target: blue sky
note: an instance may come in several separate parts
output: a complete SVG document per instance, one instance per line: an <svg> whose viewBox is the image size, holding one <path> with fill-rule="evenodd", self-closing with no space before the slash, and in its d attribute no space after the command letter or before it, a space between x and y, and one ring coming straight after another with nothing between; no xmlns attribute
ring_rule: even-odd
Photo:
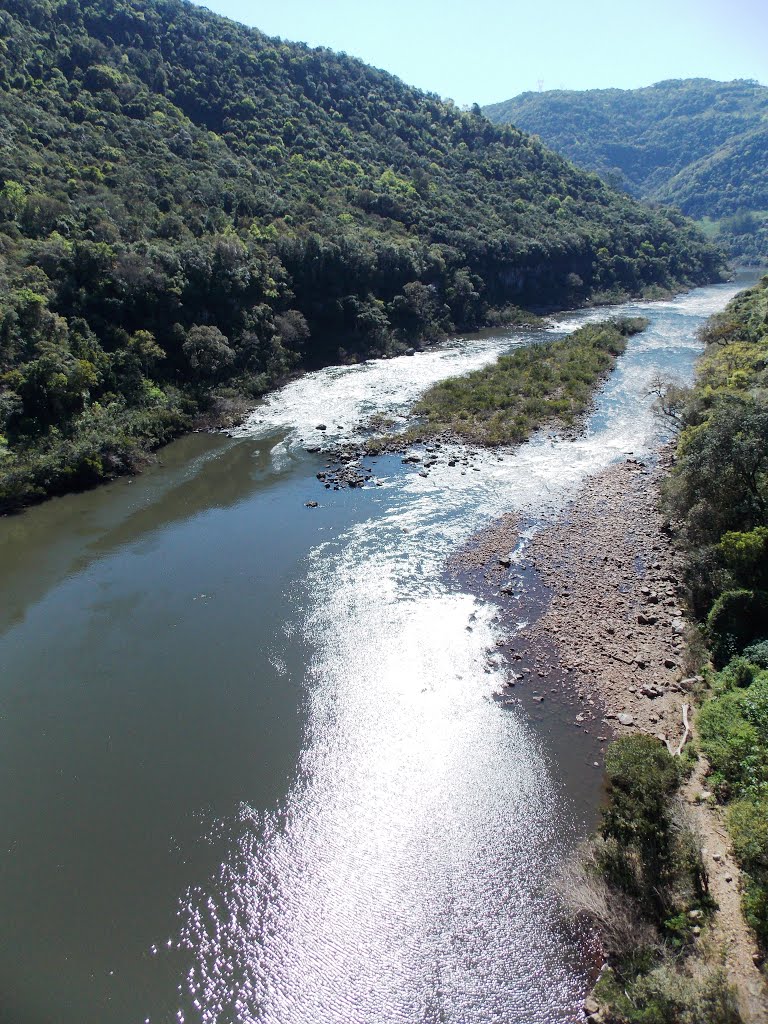
<svg viewBox="0 0 768 1024"><path fill-rule="evenodd" d="M393 0L369 5L359 0L281 0L277 4L250 0L205 0L204 6L273 35L341 50L400 76L404 81L461 103L487 103L505 99L524 91L542 88L635 88L668 78L705 77L717 79L753 78L768 85L768 0L648 0L632 4L616 0Z"/></svg>

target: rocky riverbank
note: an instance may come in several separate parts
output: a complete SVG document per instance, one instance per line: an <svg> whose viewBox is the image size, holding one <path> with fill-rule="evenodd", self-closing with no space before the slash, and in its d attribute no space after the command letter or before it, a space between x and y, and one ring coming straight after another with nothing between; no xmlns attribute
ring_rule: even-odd
<svg viewBox="0 0 768 1024"><path fill-rule="evenodd" d="M563 714L572 714L574 726L595 734L601 742L630 731L649 733L677 753L688 737L695 694L704 681L689 671L687 625L683 609L679 556L659 510L659 486L670 457L664 455L654 468L632 457L590 479L555 523L534 533L526 543L513 516L504 517L481 533L453 558L447 569L515 615L515 629L503 643L509 693L529 690L531 700L562 699ZM740 875L731 853L722 814L707 790L706 763L700 760L681 794L700 837L710 891L719 908L698 939L702 963L724 962L730 983L735 986L745 1024L767 1023L768 1006L757 946L740 910ZM595 1021L604 1019L592 999L585 1008ZM523 607L532 621L520 628Z"/></svg>
<svg viewBox="0 0 768 1024"><path fill-rule="evenodd" d="M527 632L532 650L556 648L565 671L573 672L581 688L599 696L604 707L603 722L618 731L630 728L650 733L677 750L684 731L683 707L691 702L690 693L702 680L686 673L686 623L680 603L681 594L680 567L671 536L665 531L657 500L657 485L662 466L654 470L632 458L589 480L576 501L556 524L535 534L530 547L531 562L542 582L551 589L552 597L547 611ZM585 710L584 720L594 720L596 715Z"/></svg>

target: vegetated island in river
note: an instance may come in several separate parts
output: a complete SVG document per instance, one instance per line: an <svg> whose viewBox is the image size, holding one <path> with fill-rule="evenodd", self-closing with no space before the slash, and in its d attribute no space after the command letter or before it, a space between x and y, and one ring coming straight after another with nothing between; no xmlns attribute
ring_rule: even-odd
<svg viewBox="0 0 768 1024"><path fill-rule="evenodd" d="M372 479L373 469L362 464L377 455L397 453L406 455L404 461L420 464L423 477L441 460L440 448L449 465L466 464L467 451L453 459L449 453L458 446L499 447L520 444L544 426L563 432L577 430L592 405L596 387L610 373L618 356L625 352L628 338L644 330L649 321L644 317L618 318L587 324L561 339L548 339L522 346L485 368L434 384L411 409L410 415L416 422L404 431L396 434L378 433L364 444L340 444L334 448L311 446L309 451L323 451L336 461L316 476L326 488L357 487ZM379 417L369 425L378 431L390 421ZM412 449L425 445L424 458Z"/></svg>
<svg viewBox="0 0 768 1024"><path fill-rule="evenodd" d="M551 595L543 616L504 645L512 667L525 657L541 690L561 688L579 700L574 726L600 732L599 740L620 734L605 752L609 794L598 832L577 863L568 865L560 887L575 914L591 921L600 934L608 963L584 1009L594 1024L764 1024L768 1019L765 961L768 944L768 394L765 369L768 352L768 277L759 285L738 295L701 333L706 346L693 389L662 388L658 412L676 427L677 439L654 468L631 458L589 480L555 524L536 534L530 547L530 570ZM518 540L502 520L498 546L481 542L485 573L501 606L510 587L508 553ZM521 681L510 672L510 688Z"/></svg>
<svg viewBox="0 0 768 1024"><path fill-rule="evenodd" d="M450 434L463 441L487 446L519 444L544 425L571 428L581 420L592 405L596 385L610 373L617 357L626 350L628 338L644 330L650 321L642 317L613 319L585 325L563 339L543 341L517 348L488 367L437 383L429 389L414 407L413 414L424 421L418 431L423 434Z"/></svg>
<svg viewBox="0 0 768 1024"><path fill-rule="evenodd" d="M180 0L4 0L0 18L0 509L9 510L50 495L88 486L140 467L151 449L193 426L202 412L210 422L232 416L297 370L396 352L461 331L503 324L524 309L560 309L637 295L652 297L719 279L723 259L680 213L646 208L578 169L514 126L493 126L476 107L468 112L345 55L274 39Z"/></svg>

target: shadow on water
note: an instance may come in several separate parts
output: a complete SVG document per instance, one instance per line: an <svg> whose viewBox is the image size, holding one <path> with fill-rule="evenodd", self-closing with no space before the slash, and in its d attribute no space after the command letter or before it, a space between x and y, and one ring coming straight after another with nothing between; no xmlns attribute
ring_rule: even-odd
<svg viewBox="0 0 768 1024"><path fill-rule="evenodd" d="M195 434L164 449L160 464L139 478L43 505L0 523L3 545L0 722L0 920L4 922L0 976L0 1017L16 1024L39 1024L40 1020L140 1020L149 1005L159 1020L170 1019L176 1006L176 982L185 969L174 953L154 957L150 946L177 932L178 895L218 871L244 803L275 806L294 775L304 727L304 678L311 653L300 633L298 595L308 550L366 511L372 492L339 494L333 508L306 509L303 502L316 494L315 461L299 456L275 464L272 452L280 436L261 442Z"/></svg>
<svg viewBox="0 0 768 1024"><path fill-rule="evenodd" d="M136 478L123 478L97 489L52 500L16 515L0 518L0 558L6 590L0 612L0 633L24 620L27 608L64 579L86 569L94 561L165 528L211 510L231 508L244 500L258 487L277 477L281 471L274 467L271 452L281 436L262 441L234 440L223 435L192 434L173 443L160 451L158 461Z"/></svg>

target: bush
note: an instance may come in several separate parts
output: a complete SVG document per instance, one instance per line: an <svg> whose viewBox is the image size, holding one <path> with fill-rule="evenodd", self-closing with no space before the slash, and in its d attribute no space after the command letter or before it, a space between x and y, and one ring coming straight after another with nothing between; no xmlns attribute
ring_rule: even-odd
<svg viewBox="0 0 768 1024"><path fill-rule="evenodd" d="M708 701L702 708L698 717L698 726L703 750L709 759L713 769L713 781L723 796L765 793L768 786L768 673L761 672L747 688L728 691Z"/></svg>
<svg viewBox="0 0 768 1024"><path fill-rule="evenodd" d="M747 657L746 654L733 658L718 676L718 686L723 689L745 688L750 686L760 672L760 667Z"/></svg>
<svg viewBox="0 0 768 1024"><path fill-rule="evenodd" d="M707 627L715 666L721 667L753 641L762 636L768 616L768 592L739 589L726 591L715 602L707 618Z"/></svg>
<svg viewBox="0 0 768 1024"><path fill-rule="evenodd" d="M665 963L628 984L620 982L610 975L596 990L597 997L605 999L613 1006L610 1021L623 1024L741 1024L742 1019L738 1010L735 995L722 968L709 971L694 978L675 969L672 965Z"/></svg>
<svg viewBox="0 0 768 1024"><path fill-rule="evenodd" d="M734 851L740 862L748 869L758 868L768 870L768 795L761 798L741 800L731 806L728 816L728 823L732 838Z"/></svg>
<svg viewBox="0 0 768 1024"><path fill-rule="evenodd" d="M764 639L745 648L743 652L743 657L753 664L758 666L763 669L768 668L768 640Z"/></svg>
<svg viewBox="0 0 768 1024"><path fill-rule="evenodd" d="M745 916L763 946L768 945L768 795L738 801L731 807L728 817L728 824L735 854L745 872L745 884L742 900Z"/></svg>
<svg viewBox="0 0 768 1024"><path fill-rule="evenodd" d="M637 899L644 911L660 922L666 917L669 906L664 892L673 879L673 829L668 800L680 782L679 764L659 741L648 736L638 734L619 739L609 747L606 757L606 769L610 790L609 805L603 810L600 833L605 842L602 858L602 867L610 883Z"/></svg>
<svg viewBox="0 0 768 1024"><path fill-rule="evenodd" d="M732 531L725 533L719 543L720 554L736 585L751 588L764 588L768 583L768 526L759 526L752 530L744 532Z"/></svg>

